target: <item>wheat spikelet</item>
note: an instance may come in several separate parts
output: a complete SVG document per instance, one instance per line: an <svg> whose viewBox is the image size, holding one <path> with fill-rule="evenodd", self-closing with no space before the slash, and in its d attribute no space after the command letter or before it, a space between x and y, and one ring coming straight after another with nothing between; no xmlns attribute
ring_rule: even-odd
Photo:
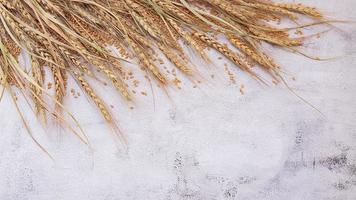
<svg viewBox="0 0 356 200"><path fill-rule="evenodd" d="M158 43L158 46L159 48L170 61L180 70L184 73L188 75L190 75L192 74L192 70L188 66L188 64L181 59L173 52L169 48L169 47L162 45L164 44Z"/></svg>
<svg viewBox="0 0 356 200"><path fill-rule="evenodd" d="M216 40L201 33L195 32L194 35L202 40L222 54L227 58L233 62L240 68L245 71L251 73L250 67L251 68L250 64L235 52L234 52L230 49L227 46L223 45Z"/></svg>
<svg viewBox="0 0 356 200"><path fill-rule="evenodd" d="M321 13L314 8L302 5L303 4L293 4L281 3L279 4L275 4L275 6L282 8L284 8L291 11L295 11L299 13L308 15L314 17L318 18L322 18L322 13Z"/></svg>
<svg viewBox="0 0 356 200"><path fill-rule="evenodd" d="M272 67L276 67L276 65L277 64L273 63L272 59L265 54L262 53L262 54L257 53L249 44L243 41L243 39L230 35L229 34L228 38L231 43L237 48L250 57L256 62L262 66L268 68Z"/></svg>
<svg viewBox="0 0 356 200"><path fill-rule="evenodd" d="M57 67L51 66L51 68L53 75L55 86L55 95L57 102L62 104L63 103L64 93L65 93L64 91L65 89L64 88L62 75L60 71Z"/></svg>
<svg viewBox="0 0 356 200"><path fill-rule="evenodd" d="M112 122L112 118L110 113L108 109L105 105L102 99L96 95L94 91L89 84L84 78L83 76L76 72L73 72L74 75L79 82L81 86L86 93L91 99L93 101L100 111L102 115L108 123L110 123Z"/></svg>

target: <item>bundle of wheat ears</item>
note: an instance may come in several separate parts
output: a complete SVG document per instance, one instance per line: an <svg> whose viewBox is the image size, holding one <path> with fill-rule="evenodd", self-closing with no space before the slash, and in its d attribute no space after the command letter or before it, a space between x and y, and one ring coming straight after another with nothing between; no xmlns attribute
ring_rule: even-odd
<svg viewBox="0 0 356 200"><path fill-rule="evenodd" d="M261 45L265 43L296 52L295 48L304 44L304 36L291 37L291 28L282 28L278 25L283 20L293 21L300 28L306 27L297 23L300 16L312 19L311 25L325 22L323 15L314 8L300 4L278 3L268 0L0 0L0 50L0 73L2 92L6 90L14 96L14 88L18 88L31 102L38 117L44 118L49 114L60 120L64 109L64 98L67 94L68 77L72 77L98 109L107 123L115 123L110 109L89 83L100 73L108 79L126 101L134 101L132 90L127 82L133 74L127 70L126 63L136 63L146 77L163 88L174 82L158 62L163 57L174 65L177 71L193 79L197 74L185 48L189 48L207 62L211 59L206 52L207 48L213 49L232 62L239 69L259 81L264 82L251 68L257 66L268 74L276 81L281 81L280 68L270 55L262 51ZM22 51L30 57L30 66L19 65L18 58ZM49 94L45 86L45 81L50 76L55 89L54 94ZM225 38L230 44L224 44L217 36ZM115 54L109 46L117 49L120 55ZM48 95L52 98L43 98Z"/></svg>

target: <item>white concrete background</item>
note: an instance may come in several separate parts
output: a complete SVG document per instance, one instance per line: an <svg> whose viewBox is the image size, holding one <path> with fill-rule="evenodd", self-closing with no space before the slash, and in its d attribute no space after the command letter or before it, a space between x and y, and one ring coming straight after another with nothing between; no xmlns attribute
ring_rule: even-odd
<svg viewBox="0 0 356 200"><path fill-rule="evenodd" d="M120 98L110 93L111 89L103 88L99 90L114 107L113 111L128 142L126 149L110 133L93 106L83 97L66 99L66 105L75 115L81 123L92 144L91 149L84 145L71 133L60 128L50 121L48 127L41 127L23 101L18 101L36 137L56 160L52 162L30 139L8 95L6 95L0 105L0 200L41 200L54 199L73 200L77 199L100 200L220 200L227 199L282 200L286 199L297 200L351 200L356 199L356 58L351 53L356 51L356 24L337 24L330 31L322 35L321 39L307 42L303 50L322 57L344 55L343 58L324 62L313 61L278 50L268 49L286 70L286 79L293 89L321 111L322 115L301 101L282 85L267 87L259 84L237 70L237 85L230 84L223 70L211 68L205 75L216 74L216 78L204 80L199 89L193 89L189 83L185 84L182 91L170 90L170 100L155 89L155 105L149 90L147 97L139 96L134 110L130 110ZM330 18L356 20L356 1L352 0L307 0L299 1L322 9ZM245 84L245 96L239 93L240 84ZM217 67L226 62L217 60ZM317 31L326 29L318 26ZM293 75L297 81L290 80Z"/></svg>

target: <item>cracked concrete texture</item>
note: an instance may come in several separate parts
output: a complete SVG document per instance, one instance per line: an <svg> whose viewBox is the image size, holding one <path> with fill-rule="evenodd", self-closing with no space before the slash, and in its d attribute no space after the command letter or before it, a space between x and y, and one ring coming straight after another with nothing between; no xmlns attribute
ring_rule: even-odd
<svg viewBox="0 0 356 200"><path fill-rule="evenodd" d="M67 104L81 123L92 143L92 149L84 145L72 134L53 124L44 127L32 125L33 134L55 158L54 162L41 152L27 134L9 96L5 95L0 105L0 200L84 199L123 200L184 200L231 200L235 199L274 200L294 199L317 200L349 200L356 199L356 96L356 57L352 55L325 62L316 62L280 51L273 51L274 55L290 74L296 77L296 81L288 81L293 89L321 111L322 115L301 101L282 86L268 87L261 86L241 72L237 72L238 85L231 85L223 75L202 85L198 90L187 86L181 91L172 92L169 100L156 89L154 105L152 101L152 95L140 98L135 109L130 111L118 96L108 95L110 89L103 89L102 93L114 107L113 111L128 142L127 148L116 140L86 98L68 99ZM305 51L323 56L350 54L356 50L356 30L352 24L339 24L323 35L320 40L307 43ZM300 2L316 6L335 18L356 20L354 12L356 5L354 0L337 1L299 0ZM20 99L21 108L30 124L38 123ZM240 83L246 86L245 95L239 95Z"/></svg>

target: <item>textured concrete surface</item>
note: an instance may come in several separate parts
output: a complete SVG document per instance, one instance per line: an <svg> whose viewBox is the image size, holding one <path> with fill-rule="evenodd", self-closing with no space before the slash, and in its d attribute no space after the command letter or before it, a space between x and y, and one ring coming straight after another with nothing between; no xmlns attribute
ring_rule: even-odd
<svg viewBox="0 0 356 200"><path fill-rule="evenodd" d="M236 199L257 200L351 200L356 199L356 60L355 55L349 55L356 51L356 31L354 24L336 24L336 27L318 27L309 31L332 29L322 35L319 40L307 42L303 51L322 57L345 55L341 58L323 62L313 61L278 50L269 49L284 67L286 80L293 89L319 110L321 114L302 101L281 85L270 87L262 86L236 69L237 84L230 83L223 69L211 67L207 77L214 73L215 79L206 79L198 90L186 81L182 91L171 90L169 99L156 88L154 98L148 88L142 89L148 92L148 97L140 96L133 111L117 96L112 96L108 87L99 90L114 107L113 111L128 142L127 147L123 146L108 129L92 105L82 96L77 99L69 97L66 104L80 122L91 142L91 148L81 143L71 132L63 130L50 121L48 127L41 127L20 97L19 104L31 126L34 136L56 159L52 162L30 139L8 95L6 95L0 105L0 200L38 200L57 199L72 200L77 199L100 200L228 200ZM356 0L337 1L309 0L298 1L317 6L332 18L355 20ZM245 95L240 94L241 83L245 85ZM226 62L216 59L220 67ZM294 82L291 77L297 77Z"/></svg>

